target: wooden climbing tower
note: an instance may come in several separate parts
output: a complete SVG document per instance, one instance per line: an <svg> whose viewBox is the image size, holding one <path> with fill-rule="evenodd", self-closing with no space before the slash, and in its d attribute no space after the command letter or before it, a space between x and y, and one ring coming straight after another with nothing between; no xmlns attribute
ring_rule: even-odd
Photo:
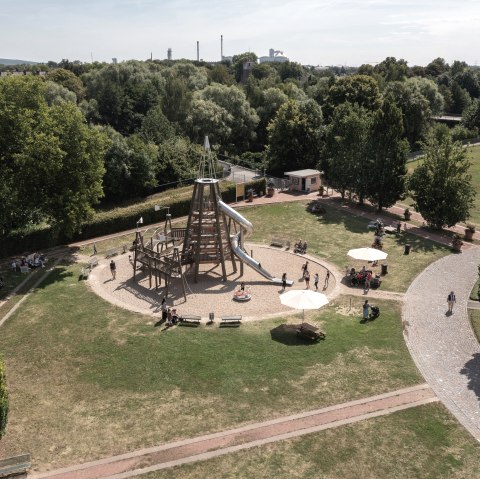
<svg viewBox="0 0 480 479"><path fill-rule="evenodd" d="M220 265L222 269L222 277L225 282L227 278L225 261L231 259L234 271L236 272L236 266L234 256L230 246L230 237L227 223L224 213L218 208L218 203L221 199L218 179L208 178L200 178L195 181L190 210L183 246L182 259L183 264L193 264L194 270L194 282L198 281L199 268L201 264L213 264Z"/></svg>

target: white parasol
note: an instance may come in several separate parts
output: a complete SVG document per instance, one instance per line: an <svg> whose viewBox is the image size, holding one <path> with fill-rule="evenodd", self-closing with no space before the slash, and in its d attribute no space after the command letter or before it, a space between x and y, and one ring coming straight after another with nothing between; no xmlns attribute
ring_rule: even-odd
<svg viewBox="0 0 480 479"><path fill-rule="evenodd" d="M354 259L366 261L376 261L383 260L387 258L388 254L380 250L373 248L368 247L364 248L353 249L348 251L347 255Z"/></svg>
<svg viewBox="0 0 480 479"><path fill-rule="evenodd" d="M291 290L280 295L280 300L282 304L290 307L296 309L302 309L304 314L304 309L318 309L325 305L329 302L327 297L323 294L310 290Z"/></svg>

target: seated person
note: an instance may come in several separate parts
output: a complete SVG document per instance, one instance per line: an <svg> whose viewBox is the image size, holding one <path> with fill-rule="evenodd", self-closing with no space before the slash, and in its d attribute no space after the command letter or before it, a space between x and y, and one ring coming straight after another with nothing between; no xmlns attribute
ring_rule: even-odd
<svg viewBox="0 0 480 479"><path fill-rule="evenodd" d="M361 270L360 272L361 274L365 274L366 270L366 269L365 265L363 265Z"/></svg>
<svg viewBox="0 0 480 479"><path fill-rule="evenodd" d="M168 326L172 326L173 324L173 319L172 310L169 308L168 307L167 314L167 319L166 323Z"/></svg>
<svg viewBox="0 0 480 479"><path fill-rule="evenodd" d="M294 248L294 252L301 252L302 248L302 241L300 238L299 240L295 242Z"/></svg>
<svg viewBox="0 0 480 479"><path fill-rule="evenodd" d="M382 244L382 239L380 235L376 235L374 238L374 244L377 246L381 246Z"/></svg>
<svg viewBox="0 0 480 479"><path fill-rule="evenodd" d="M172 309L171 313L172 315L172 322L173 324L177 324L179 320L179 314L178 314L176 309Z"/></svg>
<svg viewBox="0 0 480 479"><path fill-rule="evenodd" d="M307 249L308 246L306 241L305 241L302 246L302 249L303 253L306 253Z"/></svg>
<svg viewBox="0 0 480 479"><path fill-rule="evenodd" d="M350 275L353 276L356 274L356 271L354 267L352 267L350 271Z"/></svg>

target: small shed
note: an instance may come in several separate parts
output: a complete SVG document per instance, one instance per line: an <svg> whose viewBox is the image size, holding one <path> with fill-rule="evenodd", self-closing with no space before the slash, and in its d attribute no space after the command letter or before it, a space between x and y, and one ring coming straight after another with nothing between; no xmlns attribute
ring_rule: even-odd
<svg viewBox="0 0 480 479"><path fill-rule="evenodd" d="M319 190L320 186L320 176L321 174L319 170L309 169L287 172L283 173L289 177L290 183L290 190L297 191L302 191L306 192Z"/></svg>

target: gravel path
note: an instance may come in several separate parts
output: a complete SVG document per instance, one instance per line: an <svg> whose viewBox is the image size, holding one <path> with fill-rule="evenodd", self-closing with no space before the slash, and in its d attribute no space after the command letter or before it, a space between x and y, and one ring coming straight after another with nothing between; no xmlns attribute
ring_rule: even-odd
<svg viewBox="0 0 480 479"><path fill-rule="evenodd" d="M471 327L467 310L469 294L478 276L477 268L480 263L480 248L473 247L460 254L449 255L428 266L412 283L405 296L404 332L406 341L412 356L421 372L440 399L475 438L480 441L480 346ZM447 315L447 296L451 289L455 291L457 301L452 315Z"/></svg>
<svg viewBox="0 0 480 479"><path fill-rule="evenodd" d="M204 265L211 270L200 275L199 283L193 283L193 274L186 274L186 282L187 302L184 301L181 280L176 278L172 281L167 302L168 306L175 306L180 314L199 315L206 322L210 312L214 312L216 318L225 315L242 315L244 321L299 313L280 303L281 286L271 283L245 264L243 277L240 276L239 264L237 260L237 273L233 273L231 262L227 263L227 282L222 282L220 267L213 268L214 265ZM132 279L133 270L127 254L115 258L117 269L116 280L112 279L108 264L110 260L101 260L99 265L91 272L88 282L95 293L112 303L129 310L158 317L161 316L160 303L165 293L164 284L156 292L153 278L150 290L148 275L142 271L137 272L137 284ZM253 256L266 269L279 277L286 271L289 279L294 279L294 285L290 289L305 289L305 283L301 278L301 268L308 258L311 276L310 287L313 290L313 276L317 271L320 277L319 290L331 298L340 292L336 287L335 274L331 275L327 290L322 290L328 264L312 257L307 258L290 252L257 245L247 245L247 252L253 251ZM247 302L237 302L233 300L233 293L239 286L241 281L245 281L246 287L252 291L252 299Z"/></svg>

